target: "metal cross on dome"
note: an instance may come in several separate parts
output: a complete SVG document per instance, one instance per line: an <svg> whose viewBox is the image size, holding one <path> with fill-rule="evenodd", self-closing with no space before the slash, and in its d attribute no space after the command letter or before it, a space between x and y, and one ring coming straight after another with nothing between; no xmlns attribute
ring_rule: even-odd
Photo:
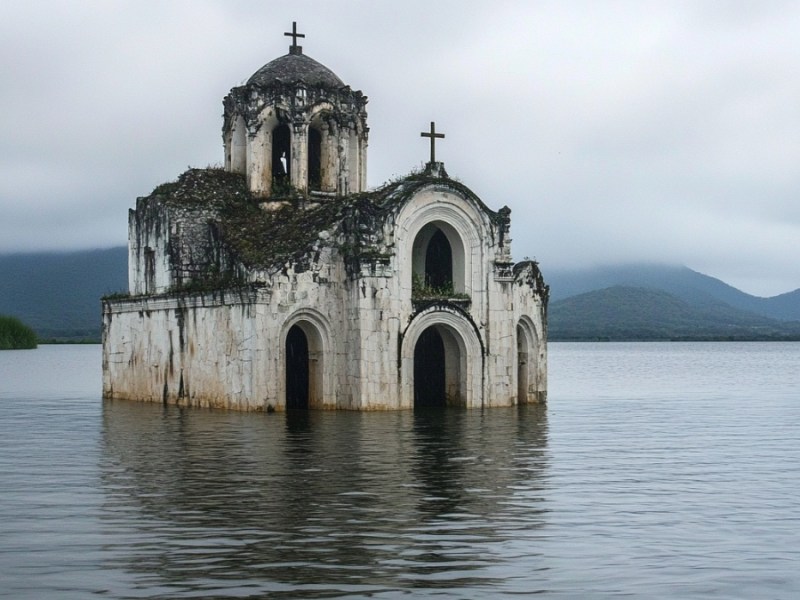
<svg viewBox="0 0 800 600"><path fill-rule="evenodd" d="M435 122L432 121L430 124L430 133L425 132L421 132L421 137L426 137L430 138L430 162L435 164L435 138L445 138L445 134L441 133L437 133L435 129Z"/></svg>
<svg viewBox="0 0 800 600"><path fill-rule="evenodd" d="M284 36L292 37L293 41L291 48L298 48L297 42L297 38L304 38L306 34L297 33L296 23L297 22L293 21L292 26L292 32L284 32Z"/></svg>

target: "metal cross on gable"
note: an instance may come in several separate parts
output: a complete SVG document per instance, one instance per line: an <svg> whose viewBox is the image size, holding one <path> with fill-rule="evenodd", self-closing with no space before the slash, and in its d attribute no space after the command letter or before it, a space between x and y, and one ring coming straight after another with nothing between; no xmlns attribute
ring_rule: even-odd
<svg viewBox="0 0 800 600"><path fill-rule="evenodd" d="M435 129L435 122L432 121L430 124L430 132L421 132L421 137L426 137L430 138L430 162L435 164L435 138L445 138L445 134L441 133L437 133Z"/></svg>
<svg viewBox="0 0 800 600"><path fill-rule="evenodd" d="M292 46L289 48L294 48L298 47L297 44L297 38L304 38L306 34L297 33L296 23L297 22L293 21L292 26L292 32L284 32L284 36L292 37L293 41Z"/></svg>

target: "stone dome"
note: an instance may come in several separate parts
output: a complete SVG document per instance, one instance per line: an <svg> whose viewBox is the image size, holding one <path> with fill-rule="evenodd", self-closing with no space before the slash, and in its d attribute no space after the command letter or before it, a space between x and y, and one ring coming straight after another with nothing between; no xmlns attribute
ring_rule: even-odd
<svg viewBox="0 0 800 600"><path fill-rule="evenodd" d="M254 84L264 86L270 85L276 80L287 83L301 82L309 86L319 86L331 88L338 88L345 87L344 82L328 68L315 60L301 53L292 53L282 56L266 64L253 74L248 81L248 85Z"/></svg>

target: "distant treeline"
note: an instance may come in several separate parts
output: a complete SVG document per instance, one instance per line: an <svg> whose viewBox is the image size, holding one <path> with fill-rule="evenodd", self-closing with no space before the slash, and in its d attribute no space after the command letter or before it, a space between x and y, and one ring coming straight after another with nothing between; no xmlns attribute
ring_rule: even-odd
<svg viewBox="0 0 800 600"><path fill-rule="evenodd" d="M17 349L32 349L37 347L37 337L34 331L29 327L24 324L17 318L8 316L0 315L0 350Z"/></svg>

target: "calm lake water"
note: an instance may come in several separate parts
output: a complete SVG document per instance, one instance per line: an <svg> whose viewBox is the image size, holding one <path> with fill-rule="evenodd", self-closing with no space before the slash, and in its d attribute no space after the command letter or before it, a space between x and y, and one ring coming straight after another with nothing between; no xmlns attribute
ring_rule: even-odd
<svg viewBox="0 0 800 600"><path fill-rule="evenodd" d="M123 402L103 403L100 398L100 348L96 346L46 346L34 351L0 352L0 596L11 598L152 598L507 597L537 593L546 598L799 598L800 582L800 343L653 344L550 344L550 401L547 408L372 414L349 413L245 414Z"/></svg>

